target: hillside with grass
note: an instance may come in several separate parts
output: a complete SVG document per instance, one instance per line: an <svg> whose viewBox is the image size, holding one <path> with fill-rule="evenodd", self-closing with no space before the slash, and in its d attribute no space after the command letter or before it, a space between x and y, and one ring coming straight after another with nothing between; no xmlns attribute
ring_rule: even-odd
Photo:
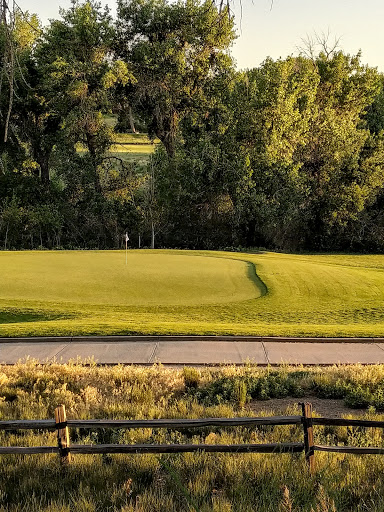
<svg viewBox="0 0 384 512"><path fill-rule="evenodd" d="M44 251L0 252L0 265L3 271L0 293L0 335L7 336L126 334L182 334L306 336L382 336L384 331L384 255L299 255L264 252L244 253L201 251L129 250L126 263L124 251Z"/></svg>

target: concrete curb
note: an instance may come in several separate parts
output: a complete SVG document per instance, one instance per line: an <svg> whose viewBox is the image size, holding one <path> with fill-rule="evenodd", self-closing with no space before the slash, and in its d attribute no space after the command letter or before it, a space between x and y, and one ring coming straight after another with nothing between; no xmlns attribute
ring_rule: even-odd
<svg viewBox="0 0 384 512"><path fill-rule="evenodd" d="M350 337L282 337L254 336L224 336L202 335L145 335L139 336L135 335L131 336L127 335L117 336L112 335L110 336L68 336L25 337L0 337L0 343L41 343L54 342L69 343L73 342L80 343L143 342L159 342L163 341L170 342L191 342L195 341L230 342L269 342L296 343L311 343L309 342L321 343L384 343L384 337Z"/></svg>

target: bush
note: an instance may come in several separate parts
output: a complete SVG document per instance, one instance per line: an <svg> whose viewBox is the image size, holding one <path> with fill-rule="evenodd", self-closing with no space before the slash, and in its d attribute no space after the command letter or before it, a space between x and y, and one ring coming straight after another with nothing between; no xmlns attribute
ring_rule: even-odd
<svg viewBox="0 0 384 512"><path fill-rule="evenodd" d="M364 389L361 385L357 385L354 389L351 385L348 391L344 401L347 406L353 408L364 408L373 403L373 397L369 389L365 388Z"/></svg>
<svg viewBox="0 0 384 512"><path fill-rule="evenodd" d="M200 382L201 376L200 371L195 368L191 367L184 367L183 369L183 373L184 383L186 388L197 388Z"/></svg>
<svg viewBox="0 0 384 512"><path fill-rule="evenodd" d="M244 407L245 404L247 400L247 387L245 382L241 380L236 380L234 386L233 395L234 401L238 403L239 407Z"/></svg>

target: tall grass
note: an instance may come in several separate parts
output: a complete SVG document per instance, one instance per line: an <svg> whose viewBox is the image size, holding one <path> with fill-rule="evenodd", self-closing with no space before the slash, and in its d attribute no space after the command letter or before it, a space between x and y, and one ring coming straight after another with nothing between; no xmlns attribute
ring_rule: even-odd
<svg viewBox="0 0 384 512"><path fill-rule="evenodd" d="M359 456L316 453L316 475L310 478L303 454L207 454L202 452L193 454L159 455L75 455L69 467L63 469L56 455L0 456L0 512L58 512L107 511L130 512L201 511L205 512L300 511L316 512L384 510L384 462L381 456ZM67 365L40 365L30 361L10 367L0 367L0 419L52 418L54 409L60 402L66 405L69 418L191 418L217 416L231 417L253 415L247 404L253 393L266 400L271 396L301 395L330 393L356 386L372 394L381 388L384 378L384 367L341 367L308 369L289 367L274 369L257 367L202 369L197 373L188 368L177 370L157 366L146 368L121 366L101 367L74 362ZM104 430L71 429L71 442L76 443L253 443L301 441L303 435L301 426L282 426L278 427L207 428L170 431L166 429ZM384 446L382 431L378 429L315 426L316 443ZM0 445L56 445L55 432L36 431L0 432ZM367 418L383 418L371 407L366 414ZM300 414L296 405L287 410L287 414Z"/></svg>

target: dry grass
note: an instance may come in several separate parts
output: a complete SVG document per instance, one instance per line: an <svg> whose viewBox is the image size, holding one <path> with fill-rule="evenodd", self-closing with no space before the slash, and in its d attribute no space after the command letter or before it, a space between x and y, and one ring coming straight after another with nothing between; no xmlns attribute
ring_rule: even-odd
<svg viewBox="0 0 384 512"><path fill-rule="evenodd" d="M318 512L384 510L384 483L380 476L384 469L384 460L379 456L354 456L316 453L316 476L310 479L303 455L239 455L198 453L168 456L144 455L74 456L71 465L64 471L60 466L57 456L0 456L0 512L169 512L198 511L202 512L299 511ZM30 362L10 367L0 367L0 418L50 418L57 403L66 403L69 418L136 418L234 416L251 414L250 409L240 403L236 382L245 382L249 392L253 381L255 389L284 393L290 381L292 390L322 389L340 391L341 383L359 385L371 391L380 387L384 379L384 367L344 367L303 369L286 367L276 370L248 366L243 368L227 367L201 370L198 375L190 370L172 370L158 366L143 368L121 366L104 368L76 363L65 365L52 364L44 366ZM301 426L277 427L209 429L174 432L161 429L87 431L72 429L72 442L81 443L119 442L132 443L182 443L187 441L207 443L295 441L302 438ZM316 442L384 446L381 429L316 428ZM29 445L56 444L54 433L24 431L12 433L1 432L0 444ZM383 418L370 409L365 416ZM291 408L288 413L299 412Z"/></svg>

